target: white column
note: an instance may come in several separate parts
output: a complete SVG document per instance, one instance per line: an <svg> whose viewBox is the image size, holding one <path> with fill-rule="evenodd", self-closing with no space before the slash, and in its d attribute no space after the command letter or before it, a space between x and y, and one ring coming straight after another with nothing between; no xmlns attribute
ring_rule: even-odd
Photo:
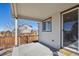
<svg viewBox="0 0 79 59"><path fill-rule="evenodd" d="M15 17L15 46L17 46L17 19Z"/></svg>
<svg viewBox="0 0 79 59"><path fill-rule="evenodd" d="M40 32L42 29L41 30L42 27L41 26L42 22L41 21L37 23L38 25L38 40L40 43Z"/></svg>

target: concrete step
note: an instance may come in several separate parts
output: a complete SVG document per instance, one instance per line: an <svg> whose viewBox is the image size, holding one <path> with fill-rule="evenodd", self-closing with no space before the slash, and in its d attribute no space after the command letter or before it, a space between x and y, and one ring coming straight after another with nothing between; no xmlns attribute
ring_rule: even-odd
<svg viewBox="0 0 79 59"><path fill-rule="evenodd" d="M61 54L64 56L79 56L79 54L74 52L64 48L62 49L60 49L59 52Z"/></svg>

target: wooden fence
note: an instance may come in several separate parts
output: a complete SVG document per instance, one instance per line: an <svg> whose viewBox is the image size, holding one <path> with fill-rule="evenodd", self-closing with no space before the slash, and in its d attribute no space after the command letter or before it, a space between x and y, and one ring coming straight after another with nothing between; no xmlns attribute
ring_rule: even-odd
<svg viewBox="0 0 79 59"><path fill-rule="evenodd" d="M15 46L15 37L11 36L6 36L4 37L0 37L0 50L10 48ZM18 36L18 40L17 38L18 41L18 45L20 41L20 45L30 43L34 41L38 40L38 35L22 35Z"/></svg>
<svg viewBox="0 0 79 59"><path fill-rule="evenodd" d="M4 49L12 47L16 44L15 43L14 37L8 36L4 37L0 37L0 49Z"/></svg>

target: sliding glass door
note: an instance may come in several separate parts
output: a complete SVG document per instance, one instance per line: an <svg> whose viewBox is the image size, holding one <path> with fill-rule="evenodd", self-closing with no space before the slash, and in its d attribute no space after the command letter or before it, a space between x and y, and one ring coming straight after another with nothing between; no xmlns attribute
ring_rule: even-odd
<svg viewBox="0 0 79 59"><path fill-rule="evenodd" d="M78 50L78 9L73 9L75 10L71 10L67 12L62 14L62 21L63 19L62 23L63 27L62 25L63 29L62 33L63 32L62 34L64 35L62 36L63 38L63 47L67 47L75 50Z"/></svg>

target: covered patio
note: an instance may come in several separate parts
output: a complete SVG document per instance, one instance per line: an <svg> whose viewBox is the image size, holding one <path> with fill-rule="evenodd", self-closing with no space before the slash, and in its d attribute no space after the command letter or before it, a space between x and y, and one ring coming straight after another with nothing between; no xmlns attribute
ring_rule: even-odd
<svg viewBox="0 0 79 59"><path fill-rule="evenodd" d="M18 28L18 24L17 24L19 19L26 19L34 21L37 21L39 25L38 28L39 28L38 32L39 30L39 39L38 37L39 41L40 42L41 42L45 44L46 45L50 46L52 49L54 47L56 49L60 49L62 46L61 29L62 31L61 24L62 21L61 20L60 13L67 9L72 7L79 4L74 3L19 3L15 4L17 3L12 3L11 6L12 15L15 20L15 46L16 46L18 45L17 36L18 35L17 31L18 33L17 28ZM52 21L52 31L48 29L46 30L48 31L42 31L43 27L42 29L43 25L42 27L43 22L48 21L48 19L51 19ZM13 55L18 55L19 52L15 53L17 50L18 52L18 49L21 49L21 53L24 53L22 49L23 47L24 49L23 44L21 47L20 44L19 43L19 47L21 48L16 49L18 48L16 47L13 49L14 51L13 50ZM34 53L33 47L29 48L33 50L30 50L31 52L26 52L28 53L24 55L34 55L32 54L28 54L33 52ZM47 55L52 55L52 54L49 50L49 53L46 53L46 55L49 54ZM41 47L43 47L37 43L36 44L36 45L34 43L34 46L38 45ZM78 50L79 48L79 41L78 43ZM42 55L41 52L40 54L36 54L38 55ZM30 45L24 47L27 47L32 44L28 44ZM40 48L38 46L36 47ZM48 50L46 51L48 52ZM45 55L44 53L43 55ZM27 49L29 50L28 48Z"/></svg>

